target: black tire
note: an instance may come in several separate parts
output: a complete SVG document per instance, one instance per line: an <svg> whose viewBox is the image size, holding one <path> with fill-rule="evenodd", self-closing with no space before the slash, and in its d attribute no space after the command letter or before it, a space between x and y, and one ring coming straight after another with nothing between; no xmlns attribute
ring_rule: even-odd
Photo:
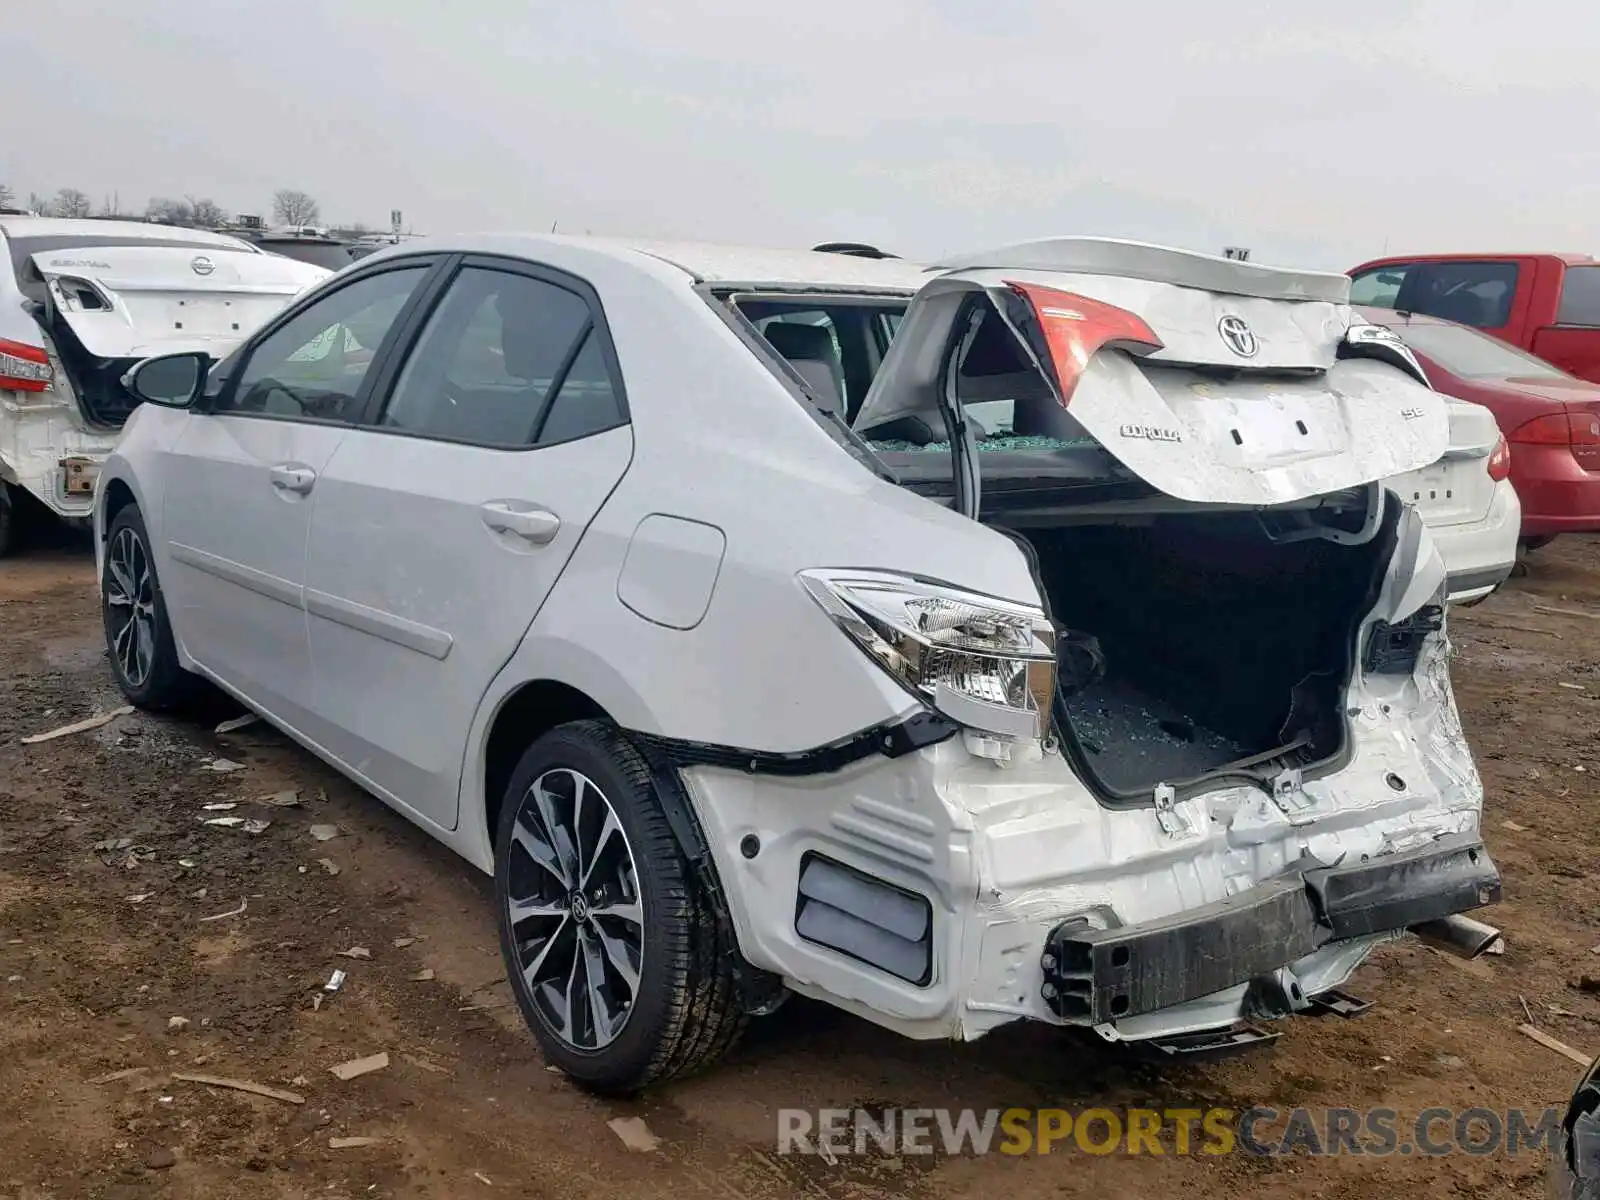
<svg viewBox="0 0 1600 1200"><path fill-rule="evenodd" d="M10 487L4 481L0 481L0 558L4 558L15 549L16 522L15 511L10 492Z"/></svg>
<svg viewBox="0 0 1600 1200"><path fill-rule="evenodd" d="M1553 541L1557 535L1542 535L1521 539L1518 549L1525 553L1530 553L1542 549Z"/></svg>
<svg viewBox="0 0 1600 1200"><path fill-rule="evenodd" d="M623 734L607 721L585 720L558 727L537 740L519 760L503 799L496 839L495 893L499 934L508 977L522 1014L548 1059L579 1084L601 1094L624 1095L711 1064L733 1047L746 1023L710 898L704 894L672 831L645 761ZM514 877L521 875L520 892L540 870L524 848L513 849L513 833L529 834L541 818L532 799L534 782L575 771L599 788L624 835L642 910L641 956L636 993L613 1040L597 1048L585 1048L563 1035L540 1007L523 973L524 956L550 924L534 927L530 938L515 932L510 912ZM517 927L529 934L529 920L579 928L582 913L574 916L525 918Z"/></svg>
<svg viewBox="0 0 1600 1200"><path fill-rule="evenodd" d="M181 668L153 558L150 554L150 539L137 505L129 504L118 511L108 527L105 564L100 583L103 622L108 659L120 690L133 706L152 711L171 711L190 706L204 690L203 680ZM133 618L125 616L127 606L113 603L112 594L119 589L113 573L113 553L130 541L139 551L148 574L148 592L135 584L141 606L147 605L150 624L148 667L141 673L129 669L122 637L124 624Z"/></svg>

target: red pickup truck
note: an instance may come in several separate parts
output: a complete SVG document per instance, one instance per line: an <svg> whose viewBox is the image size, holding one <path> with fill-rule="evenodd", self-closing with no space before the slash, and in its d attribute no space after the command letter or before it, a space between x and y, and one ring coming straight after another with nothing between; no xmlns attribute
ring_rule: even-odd
<svg viewBox="0 0 1600 1200"><path fill-rule="evenodd" d="M1429 315L1472 326L1532 353L1582 379L1600 383L1600 261L1584 254L1533 254L1421 255L1388 257L1367 262L1351 270L1351 304Z"/></svg>

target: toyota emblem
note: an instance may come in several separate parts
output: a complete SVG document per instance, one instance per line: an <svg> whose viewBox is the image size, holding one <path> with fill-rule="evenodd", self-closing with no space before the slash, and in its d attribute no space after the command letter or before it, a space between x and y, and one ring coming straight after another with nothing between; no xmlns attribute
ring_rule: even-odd
<svg viewBox="0 0 1600 1200"><path fill-rule="evenodd" d="M214 271L214 264L207 256L197 256L191 260L191 268L196 275L206 276Z"/></svg>
<svg viewBox="0 0 1600 1200"><path fill-rule="evenodd" d="M1220 319L1217 326L1219 333L1232 352L1241 357L1248 358L1255 356L1259 348L1257 339L1253 331L1245 320L1237 315L1229 314Z"/></svg>

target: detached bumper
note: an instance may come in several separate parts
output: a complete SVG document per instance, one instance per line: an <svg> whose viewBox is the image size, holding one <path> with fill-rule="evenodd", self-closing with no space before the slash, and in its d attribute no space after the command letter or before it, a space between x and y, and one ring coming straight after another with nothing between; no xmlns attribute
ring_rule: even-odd
<svg viewBox="0 0 1600 1200"><path fill-rule="evenodd" d="M1597 1059L1576 1089L1552 1149L1552 1159L1547 1177L1547 1194L1550 1200L1600 1200L1600 1059Z"/></svg>
<svg viewBox="0 0 1600 1200"><path fill-rule="evenodd" d="M1046 1001L1058 1017L1096 1024L1164 1009L1269 975L1332 942L1395 931L1496 902L1500 895L1500 875L1477 836L1460 835L1441 839L1418 851L1386 856L1352 866L1314 869L1275 879L1221 901L1161 921L1101 930L1070 922L1057 927L1047 940L1043 959Z"/></svg>

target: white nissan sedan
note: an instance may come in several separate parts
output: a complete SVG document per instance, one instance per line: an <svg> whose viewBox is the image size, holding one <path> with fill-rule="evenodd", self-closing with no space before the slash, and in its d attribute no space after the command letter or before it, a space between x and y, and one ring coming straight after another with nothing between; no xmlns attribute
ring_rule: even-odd
<svg viewBox="0 0 1600 1200"><path fill-rule="evenodd" d="M138 706L172 709L204 679L222 687L494 878L502 951L520 1010L552 1062L590 1088L626 1092L716 1059L746 1022L799 991L916 1038L970 1038L1023 1019L1186 1053L1265 1041L1261 1020L1363 1007L1339 989L1375 946L1414 930L1470 956L1488 929L1459 916L1499 897L1499 876L1479 836L1483 792L1449 682L1445 570L1424 520L1381 482L1437 462L1451 440L1448 408L1395 335L1352 317L1345 276L1288 271L1139 244L1070 237L975 254L932 270L838 254L488 235L393 248L348 267L293 303L213 368L201 352L147 358L125 380L139 399L95 493L106 646L121 689Z"/></svg>

